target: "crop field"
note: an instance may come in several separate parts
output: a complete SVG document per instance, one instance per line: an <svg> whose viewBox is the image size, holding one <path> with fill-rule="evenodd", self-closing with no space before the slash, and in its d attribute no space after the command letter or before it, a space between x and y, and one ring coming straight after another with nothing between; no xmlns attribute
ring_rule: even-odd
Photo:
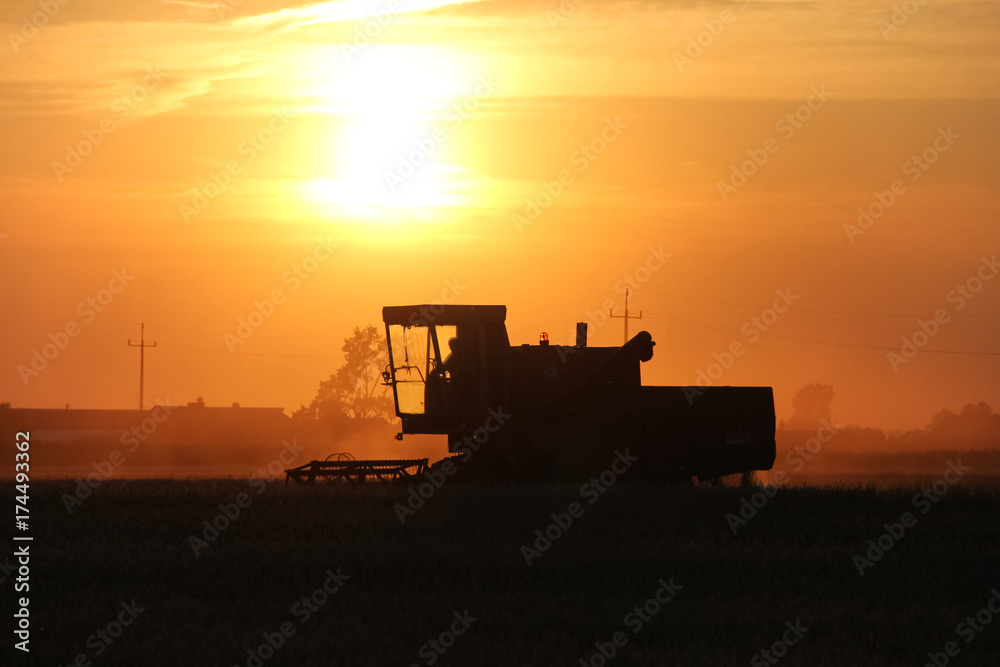
<svg viewBox="0 0 1000 667"><path fill-rule="evenodd" d="M420 489L401 486L293 485L261 480L109 480L80 501L74 481L41 481L31 485L31 652L17 652L15 664L50 665L519 665L925 665L1000 665L1000 485L951 472L925 487L667 487L630 486L608 477L580 486L467 486L452 480ZM6 598L17 572L8 557L2 563ZM3 486L4 502L13 503L14 487ZM3 653L11 655L10 632Z"/></svg>

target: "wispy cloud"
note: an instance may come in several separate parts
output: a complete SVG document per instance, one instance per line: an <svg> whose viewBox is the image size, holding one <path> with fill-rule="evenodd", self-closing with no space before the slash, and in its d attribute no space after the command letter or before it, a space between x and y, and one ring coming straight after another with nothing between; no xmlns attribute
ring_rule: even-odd
<svg viewBox="0 0 1000 667"><path fill-rule="evenodd" d="M196 2L192 0L163 0L163 3L169 5L178 5L196 8L199 9L214 10L229 6L220 2L208 3Z"/></svg>
<svg viewBox="0 0 1000 667"><path fill-rule="evenodd" d="M259 26L267 26L278 25L290 27L298 27L335 22L359 21L432 10L452 5L482 2L482 0L397 0L391 3L384 0L329 0L329 1L300 7L288 8L268 13L246 16L236 20L236 24Z"/></svg>
<svg viewBox="0 0 1000 667"><path fill-rule="evenodd" d="M164 73L164 84L143 108L143 116L172 112L237 115L258 113L274 106L312 105L305 92L333 82L348 64L336 51L340 45L353 44L366 22L389 19L370 48L424 43L448 50L461 60L473 55L504 75L503 97L604 96L795 98L814 83L823 82L838 91L839 98L971 98L996 96L992 82L1000 78L1000 5L964 0L925 5L888 40L882 38L877 22L893 12L890 4L751 1L682 76L673 65L674 58L723 8L734 12L742 3L716 2L696 5L672 0L637 2L588 0L556 27L550 26L545 13L560 10L558 0L517 0L501 2L466 0L337 0L290 7L287 0L262 0L231 5L209 0L171 0L141 5L142 20L130 19L138 4L112 0L98 6L69 4L0 70L0 115L72 114L98 116L140 79L146 66L157 65ZM8 16L0 31L18 31L19 16Z"/></svg>

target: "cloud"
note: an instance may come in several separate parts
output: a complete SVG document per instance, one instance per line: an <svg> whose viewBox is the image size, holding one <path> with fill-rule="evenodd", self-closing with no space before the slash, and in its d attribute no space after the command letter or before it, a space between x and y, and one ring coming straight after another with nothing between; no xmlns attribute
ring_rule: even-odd
<svg viewBox="0 0 1000 667"><path fill-rule="evenodd" d="M414 44L437 46L462 60L477 59L504 80L501 97L535 99L554 96L712 97L794 99L814 83L824 82L842 98L970 98L995 96L991 82L1000 78L1000 5L959 0L939 6L923 5L889 40L883 39L876 22L892 14L890 6L754 0L740 13L740 3L716 2L693 6L679 1L580 1L554 26L547 15L564 10L569 0L516 0L509 2L450 0L341 0L293 6L276 0L231 1L167 0L157 4L115 0L95 6L69 2L51 23L41 28L0 71L0 115L99 115L140 81L147 66L158 66L164 73L164 83L136 117L171 113L252 115L276 106L312 105L304 92L336 80L348 63L337 52L339 45L353 43L359 29L391 9L390 21L371 41L371 49ZM685 72L678 71L674 60L724 7L736 16ZM19 17L11 16L0 32L19 31Z"/></svg>
<svg viewBox="0 0 1000 667"><path fill-rule="evenodd" d="M242 17L236 20L237 24L249 26L271 26L300 27L334 22L355 21L363 21L380 17L389 17L418 12L423 12L451 5L482 2L481 0L331 0L315 4L278 10L273 12Z"/></svg>

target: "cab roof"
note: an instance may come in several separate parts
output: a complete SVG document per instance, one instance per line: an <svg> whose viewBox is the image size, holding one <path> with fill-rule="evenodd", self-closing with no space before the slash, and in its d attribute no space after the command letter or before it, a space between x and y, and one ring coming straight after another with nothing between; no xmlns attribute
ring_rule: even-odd
<svg viewBox="0 0 1000 667"><path fill-rule="evenodd" d="M504 323L506 318L506 305L456 305L434 304L420 304L407 306L387 306L383 308L383 320L385 324L394 325L427 326L432 324L441 325L451 325L485 323Z"/></svg>

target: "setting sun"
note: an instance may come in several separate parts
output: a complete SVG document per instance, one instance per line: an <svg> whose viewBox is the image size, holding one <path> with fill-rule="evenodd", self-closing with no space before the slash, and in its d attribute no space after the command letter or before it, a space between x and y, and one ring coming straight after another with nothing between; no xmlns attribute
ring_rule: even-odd
<svg viewBox="0 0 1000 667"><path fill-rule="evenodd" d="M440 126L445 115L467 92L468 83L474 80L475 70L466 64L470 56L455 51L417 45L373 45L337 60L331 67L317 67L308 61L305 68L318 82L303 93L318 102L310 110L337 119L328 136L314 146L324 153L324 172L302 182L301 195L308 201L319 203L322 213L356 215L382 222L393 222L392 212L438 209L464 204L466 199L461 190L461 166L448 163L450 151Z"/></svg>

